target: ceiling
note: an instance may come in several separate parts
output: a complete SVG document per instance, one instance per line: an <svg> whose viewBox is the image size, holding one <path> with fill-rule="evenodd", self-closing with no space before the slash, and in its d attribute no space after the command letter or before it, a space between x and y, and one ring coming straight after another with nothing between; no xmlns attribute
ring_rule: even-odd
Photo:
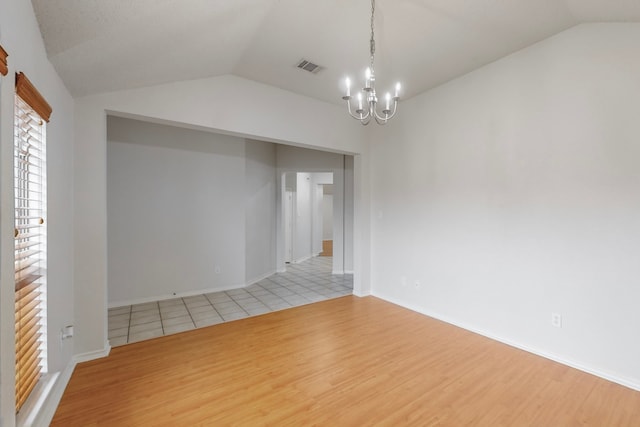
<svg viewBox="0 0 640 427"><path fill-rule="evenodd" d="M79 96L185 80L232 74L333 103L340 103L343 89L341 85L348 74L358 87L368 64L370 0L32 0L49 58L73 95ZM640 22L640 0L377 0L375 18L377 87L379 92L390 91L397 80L403 83L403 98L408 98L583 22ZM294 67L303 58L325 67L319 74L311 74Z"/></svg>

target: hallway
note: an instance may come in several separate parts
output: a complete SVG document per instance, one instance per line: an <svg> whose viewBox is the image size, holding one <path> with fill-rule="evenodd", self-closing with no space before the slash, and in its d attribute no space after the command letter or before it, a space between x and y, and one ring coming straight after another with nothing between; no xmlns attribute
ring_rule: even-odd
<svg viewBox="0 0 640 427"><path fill-rule="evenodd" d="M120 307L110 308L108 322L110 346L114 347L126 344L267 313L352 294L353 288L353 274L331 275L332 257L315 257L298 264L287 264L287 272L277 273L256 283L244 288Z"/></svg>

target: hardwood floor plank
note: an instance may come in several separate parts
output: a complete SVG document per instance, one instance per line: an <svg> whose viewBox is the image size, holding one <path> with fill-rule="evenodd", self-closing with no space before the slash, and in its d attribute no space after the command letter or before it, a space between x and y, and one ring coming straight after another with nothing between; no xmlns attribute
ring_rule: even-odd
<svg viewBox="0 0 640 427"><path fill-rule="evenodd" d="M222 426L226 425L323 426L407 425L426 426L563 426L567 425L640 426L640 393L618 385L371 297L363 298L349 296L319 303L176 334L113 349L109 357L77 365L53 420L52 426Z"/></svg>

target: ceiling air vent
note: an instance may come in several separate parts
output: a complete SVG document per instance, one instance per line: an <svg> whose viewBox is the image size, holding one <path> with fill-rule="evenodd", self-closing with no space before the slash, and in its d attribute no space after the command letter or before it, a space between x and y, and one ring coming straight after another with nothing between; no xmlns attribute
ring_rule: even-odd
<svg viewBox="0 0 640 427"><path fill-rule="evenodd" d="M303 59L297 64L297 68L316 74L324 68L307 60Z"/></svg>

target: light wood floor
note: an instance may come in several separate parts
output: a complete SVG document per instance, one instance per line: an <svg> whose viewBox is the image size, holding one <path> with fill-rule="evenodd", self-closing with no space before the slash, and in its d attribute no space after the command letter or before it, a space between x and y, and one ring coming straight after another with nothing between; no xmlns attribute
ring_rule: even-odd
<svg viewBox="0 0 640 427"><path fill-rule="evenodd" d="M254 426L358 426L377 425L400 426L640 426L640 393L418 314L372 297L362 298L349 296L332 300L115 348L107 358L80 364L76 368L53 421L52 426L220 426L231 425Z"/></svg>
<svg viewBox="0 0 640 427"><path fill-rule="evenodd" d="M322 251L319 256L328 257L332 257L333 255L333 241L331 240L323 240L322 245Z"/></svg>

